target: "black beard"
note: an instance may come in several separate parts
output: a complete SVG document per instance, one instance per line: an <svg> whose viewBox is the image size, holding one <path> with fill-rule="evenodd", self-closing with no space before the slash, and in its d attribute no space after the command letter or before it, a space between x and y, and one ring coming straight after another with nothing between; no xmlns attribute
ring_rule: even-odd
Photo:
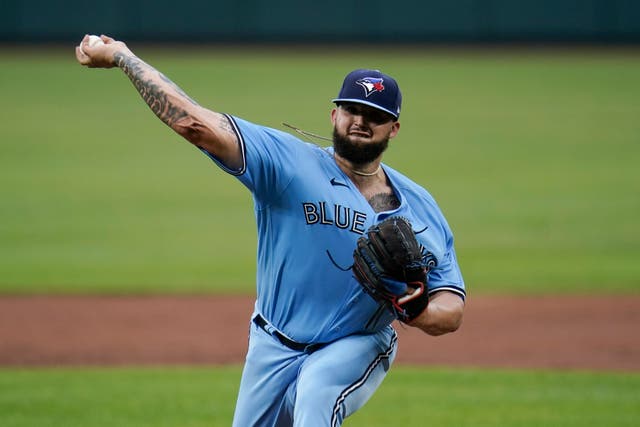
<svg viewBox="0 0 640 427"><path fill-rule="evenodd" d="M386 138L378 142L374 142L363 144L353 142L346 137L339 134L336 128L334 126L333 135L333 143L336 154L352 163L354 165L365 165L377 159L388 147L389 138Z"/></svg>

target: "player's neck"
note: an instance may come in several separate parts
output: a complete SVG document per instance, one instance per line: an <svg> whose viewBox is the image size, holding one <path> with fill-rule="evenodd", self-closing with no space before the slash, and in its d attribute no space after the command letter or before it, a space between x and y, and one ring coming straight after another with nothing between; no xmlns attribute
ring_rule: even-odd
<svg viewBox="0 0 640 427"><path fill-rule="evenodd" d="M395 209L401 205L394 193L385 173L381 167L381 158L376 159L375 161L357 168L352 163L337 155L333 155L338 166L350 179L376 212L378 212Z"/></svg>
<svg viewBox="0 0 640 427"><path fill-rule="evenodd" d="M334 158L337 164L340 168L342 170L355 181L370 180L381 176L382 171L381 167L380 158L374 161L365 165L355 165L347 160L336 154L334 154Z"/></svg>

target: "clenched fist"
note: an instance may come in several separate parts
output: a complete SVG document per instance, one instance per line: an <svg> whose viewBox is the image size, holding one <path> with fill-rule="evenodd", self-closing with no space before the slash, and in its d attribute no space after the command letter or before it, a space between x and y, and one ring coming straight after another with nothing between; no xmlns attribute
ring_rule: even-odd
<svg viewBox="0 0 640 427"><path fill-rule="evenodd" d="M116 66L115 59L115 54L119 52L124 53L132 54L125 44L105 35L99 36L103 43L89 43L90 39L90 35L85 35L79 45L75 47L76 58L80 64L92 68L111 68Z"/></svg>

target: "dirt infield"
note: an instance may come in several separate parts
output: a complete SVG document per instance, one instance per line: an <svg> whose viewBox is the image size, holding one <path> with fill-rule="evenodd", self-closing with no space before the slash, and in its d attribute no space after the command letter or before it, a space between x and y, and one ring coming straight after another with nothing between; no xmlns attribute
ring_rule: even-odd
<svg viewBox="0 0 640 427"><path fill-rule="evenodd" d="M248 321L253 305L253 298L220 296L165 297L58 297L0 297L0 366L21 366L213 364L241 363L246 349ZM457 333L441 337L430 337L414 329L396 325L400 338L400 347L396 363L453 366L572 369L634 371L640 370L640 296L602 297L499 297L479 296L470 298L462 327Z"/></svg>

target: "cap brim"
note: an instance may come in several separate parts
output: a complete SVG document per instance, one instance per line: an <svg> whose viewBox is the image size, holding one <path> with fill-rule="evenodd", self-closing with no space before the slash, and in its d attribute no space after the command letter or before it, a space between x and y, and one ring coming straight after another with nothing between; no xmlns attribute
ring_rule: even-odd
<svg viewBox="0 0 640 427"><path fill-rule="evenodd" d="M385 112L391 115L395 118L398 119L398 114L393 112L374 103L355 98L337 98L332 100L333 103L344 102L356 103L366 105L371 107Z"/></svg>

